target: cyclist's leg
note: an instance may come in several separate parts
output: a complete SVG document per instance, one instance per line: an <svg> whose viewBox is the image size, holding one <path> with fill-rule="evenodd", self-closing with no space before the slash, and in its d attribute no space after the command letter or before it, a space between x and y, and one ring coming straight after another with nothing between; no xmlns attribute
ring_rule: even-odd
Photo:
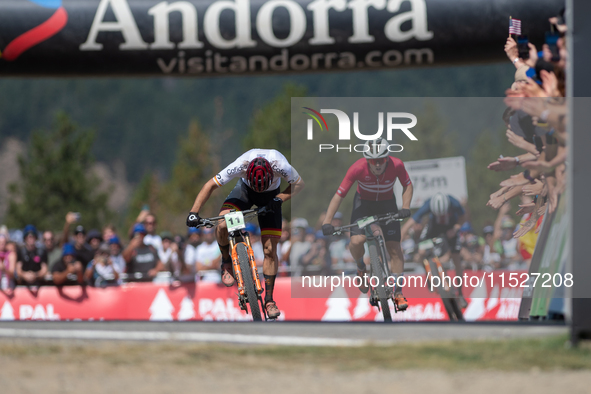
<svg viewBox="0 0 591 394"><path fill-rule="evenodd" d="M263 244L264 256L263 269L263 273L265 284L265 306L267 310L267 313L270 318L276 318L281 314L273 298L274 286L278 269L278 265L277 246L279 238L274 237L274 238L262 236L261 240Z"/></svg>
<svg viewBox="0 0 591 394"><path fill-rule="evenodd" d="M382 230L388 253L390 257L390 265L392 274L396 276L403 275L404 269L404 256L401 247L401 229L400 222L396 221L382 225Z"/></svg>
<svg viewBox="0 0 591 394"><path fill-rule="evenodd" d="M392 273L397 283L402 283L398 278L404 274L404 256L400 245L401 237L401 229L400 222L395 221L388 224L382 225L382 230L384 237L387 251L390 257L390 265ZM403 311L407 309L408 303L402 292L402 287L395 286L394 295L394 301L398 310Z"/></svg>
<svg viewBox="0 0 591 394"><path fill-rule="evenodd" d="M364 272L366 266L363 259L365 253L365 249L364 247L366 239L364 231L356 227L351 229L351 239L349 247L352 256L357 264L359 270ZM369 205L367 202L362 201L359 194L355 193L350 223L354 223L358 220L369 215L368 211Z"/></svg>
<svg viewBox="0 0 591 394"><path fill-rule="evenodd" d="M273 298L274 286L278 270L277 244L281 236L282 226L282 211L268 213L258 217L259 224L261 229L261 240L264 252L263 273L265 284L265 305L269 318L276 318L280 315L280 311L277 306ZM265 206L269 202L279 193L279 189L263 193L252 194L252 201L259 207Z"/></svg>
<svg viewBox="0 0 591 394"><path fill-rule="evenodd" d="M365 252L364 246L366 239L365 235L356 234L351 236L350 243L349 248L350 246L350 251L352 256L358 264L359 268L365 268L365 262L364 264L363 259Z"/></svg>
<svg viewBox="0 0 591 394"><path fill-rule="evenodd" d="M386 248L390 257L390 265L392 273L394 276L402 275L404 271L404 257L400 242L392 241L386 241Z"/></svg>
<svg viewBox="0 0 591 394"><path fill-rule="evenodd" d="M232 264L229 247L228 233L226 223L223 221L218 224L216 228L216 238L222 255L221 272L222 283L227 286L232 286L234 283L234 278ZM253 205L248 200L247 194L245 190L246 185L240 180L239 180L222 205L219 215L224 215L233 210L242 211L250 208Z"/></svg>
<svg viewBox="0 0 591 394"><path fill-rule="evenodd" d="M458 276L463 277L463 269L461 257L460 253L461 249L461 245L458 234L456 236L448 239L451 251L451 258L453 262L455 269L455 275ZM467 302L463 295L463 286L459 286L457 289L459 302L462 309L467 307Z"/></svg>

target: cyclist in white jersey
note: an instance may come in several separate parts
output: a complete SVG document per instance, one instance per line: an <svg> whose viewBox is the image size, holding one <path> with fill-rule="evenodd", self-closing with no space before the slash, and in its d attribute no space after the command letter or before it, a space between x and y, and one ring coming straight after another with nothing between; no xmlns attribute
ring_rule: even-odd
<svg viewBox="0 0 591 394"><path fill-rule="evenodd" d="M281 227L282 221L281 204L302 190L304 183L298 173L281 153L272 149L251 149L242 155L206 183L199 193L187 218L187 226L194 227L198 225L201 219L199 212L214 190L228 183L233 179L240 178L234 188L226 199L221 208L220 215L224 215L232 210L244 211L249 209L254 205L261 207L266 206L274 212L258 217L261 232L261 239L264 250L263 272L265 281L265 305L269 318L275 318L279 316L280 312L273 298L273 290L278 267L277 246L278 241L281 236ZM234 285L235 279L232 274L232 265L229 249L228 233L225 222L221 222L216 229L216 236L222 255L222 283L229 287ZM288 184L287 188L281 193L279 189L282 177Z"/></svg>

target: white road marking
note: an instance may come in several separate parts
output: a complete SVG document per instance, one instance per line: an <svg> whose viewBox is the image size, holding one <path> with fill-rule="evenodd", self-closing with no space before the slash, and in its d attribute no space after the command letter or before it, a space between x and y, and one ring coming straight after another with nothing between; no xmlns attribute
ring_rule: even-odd
<svg viewBox="0 0 591 394"><path fill-rule="evenodd" d="M68 330L46 329L22 329L0 328L0 337L56 339L94 339L119 340L170 341L216 342L250 344L271 345L301 346L359 347L370 344L370 341L355 339L345 339L310 337L255 335L212 333L174 332L154 331L125 331L103 330Z"/></svg>

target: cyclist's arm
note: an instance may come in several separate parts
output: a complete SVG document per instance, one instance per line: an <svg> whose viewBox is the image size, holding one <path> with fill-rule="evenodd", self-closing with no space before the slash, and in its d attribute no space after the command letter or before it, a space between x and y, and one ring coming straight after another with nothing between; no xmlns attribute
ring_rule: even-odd
<svg viewBox="0 0 591 394"><path fill-rule="evenodd" d="M189 212L194 212L198 213L203 206L207 201L211 195L213 191L219 187L212 178L205 184L198 194L194 203L194 204Z"/></svg>
<svg viewBox="0 0 591 394"><path fill-rule="evenodd" d="M464 223L466 220L467 216L465 213L460 216L459 216L457 221L453 228L454 232L454 235L458 233L461 227Z"/></svg>
<svg viewBox="0 0 591 394"><path fill-rule="evenodd" d="M328 207L323 224L331 224L332 220L338 209L343 199L338 193L335 193L335 194L331 200Z"/></svg>
<svg viewBox="0 0 591 394"><path fill-rule="evenodd" d="M290 199L294 196L298 194L304 188L305 184L301 177L300 177L297 182L288 185L288 187L282 192L277 195L277 197L283 200L284 202ZM192 212L196 212L198 211L194 211Z"/></svg>
<svg viewBox="0 0 591 394"><path fill-rule="evenodd" d="M401 237L408 233L409 229L415 224L421 221L424 216L430 213L430 200L429 198L417 212L413 215L409 219L403 226L401 230ZM404 203L404 197L403 199L403 205Z"/></svg>
<svg viewBox="0 0 591 394"><path fill-rule="evenodd" d="M413 194L413 187L412 183L411 183L406 186L403 187L402 199L403 201L402 209L410 209L410 206Z"/></svg>
<svg viewBox="0 0 591 394"><path fill-rule="evenodd" d="M457 217L456 224L455 222L453 229L454 231L454 235L458 233L459 230L464 223L468 218L468 215L466 211L460 202L451 196L450 195L450 199L452 202L452 209L457 212Z"/></svg>
<svg viewBox="0 0 591 394"><path fill-rule="evenodd" d="M412 217L408 219L402 227L401 232L401 236L404 237L408 232L411 227L415 224L417 223L415 221Z"/></svg>

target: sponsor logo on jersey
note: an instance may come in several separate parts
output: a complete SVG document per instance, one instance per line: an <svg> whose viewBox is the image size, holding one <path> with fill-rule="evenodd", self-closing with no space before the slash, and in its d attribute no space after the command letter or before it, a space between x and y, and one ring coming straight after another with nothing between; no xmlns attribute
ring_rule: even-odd
<svg viewBox="0 0 591 394"><path fill-rule="evenodd" d="M273 171L280 174L282 177L287 178L288 175L286 171L285 170L278 167L276 163L273 163L272 166Z"/></svg>
<svg viewBox="0 0 591 394"><path fill-rule="evenodd" d="M248 167L245 165L241 165L228 170L227 171L227 175L231 176L239 173L245 170Z"/></svg>

